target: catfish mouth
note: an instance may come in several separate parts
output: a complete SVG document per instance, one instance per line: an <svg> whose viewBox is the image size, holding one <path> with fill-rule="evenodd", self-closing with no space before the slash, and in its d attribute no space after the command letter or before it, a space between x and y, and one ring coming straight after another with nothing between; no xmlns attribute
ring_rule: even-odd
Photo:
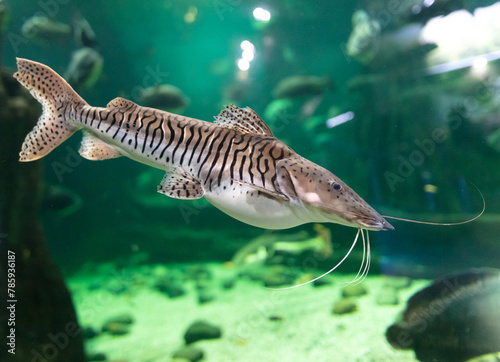
<svg viewBox="0 0 500 362"><path fill-rule="evenodd" d="M377 231L382 230L387 231L391 231L395 229L393 226L382 217L380 215L380 219L359 219L357 222L362 225L363 225L365 229Z"/></svg>
<svg viewBox="0 0 500 362"><path fill-rule="evenodd" d="M316 204L316 205L310 204L314 207L319 207L326 218L331 220L333 216L342 221L333 221L347 226L369 230L375 231L386 230L394 230L395 228L380 215L374 210L375 215L368 215L360 213L355 213L350 211L344 212L333 208L328 206Z"/></svg>

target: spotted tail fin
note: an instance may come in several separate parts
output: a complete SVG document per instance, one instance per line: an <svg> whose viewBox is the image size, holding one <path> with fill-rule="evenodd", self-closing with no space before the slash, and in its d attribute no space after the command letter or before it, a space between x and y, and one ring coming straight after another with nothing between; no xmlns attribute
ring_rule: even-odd
<svg viewBox="0 0 500 362"><path fill-rule="evenodd" d="M25 59L17 58L18 71L13 75L42 105L43 111L36 125L30 133L25 138L20 155L20 161L24 162L36 160L43 157L68 138L78 129L68 124L65 114L67 109L73 109L87 104L71 87L65 80L49 67L39 63Z"/></svg>

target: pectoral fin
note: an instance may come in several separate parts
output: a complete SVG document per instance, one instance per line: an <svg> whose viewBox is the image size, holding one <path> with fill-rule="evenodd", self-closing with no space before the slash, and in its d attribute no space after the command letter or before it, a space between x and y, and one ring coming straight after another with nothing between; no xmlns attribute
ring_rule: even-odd
<svg viewBox="0 0 500 362"><path fill-rule="evenodd" d="M269 190L264 188L244 181L234 180L233 179L234 183L235 183L247 186L247 187L251 188L265 196L270 198L277 199L283 201L289 201L289 198L285 195L281 193L274 191Z"/></svg>
<svg viewBox="0 0 500 362"><path fill-rule="evenodd" d="M158 192L173 198L182 199L198 199L204 197L205 191L199 180L196 180L179 168L177 168L171 172L167 172L158 187Z"/></svg>
<svg viewBox="0 0 500 362"><path fill-rule="evenodd" d="M276 165L276 174L279 188L283 193L285 195L291 199L296 199L298 198L296 190L294 184L288 171L285 165L286 165L285 160L279 160Z"/></svg>

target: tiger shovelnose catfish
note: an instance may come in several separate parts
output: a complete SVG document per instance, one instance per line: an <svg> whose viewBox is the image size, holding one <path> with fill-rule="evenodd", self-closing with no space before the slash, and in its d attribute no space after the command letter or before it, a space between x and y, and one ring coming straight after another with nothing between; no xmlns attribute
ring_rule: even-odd
<svg viewBox="0 0 500 362"><path fill-rule="evenodd" d="M205 197L212 204L234 218L254 226L269 229L284 229L311 222L332 222L357 228L364 238L363 230L393 230L392 226L349 187L332 173L295 153L292 149L274 137L270 129L253 110L232 105L225 107L212 123L140 106L122 98L113 99L105 108L89 106L65 80L47 66L27 59L17 59L18 71L13 75L42 104L43 112L37 124L24 140L19 161L32 161L43 157L78 130L84 131L79 154L88 160L103 160L126 156L134 160L167 171L157 191L174 198L189 200Z"/></svg>

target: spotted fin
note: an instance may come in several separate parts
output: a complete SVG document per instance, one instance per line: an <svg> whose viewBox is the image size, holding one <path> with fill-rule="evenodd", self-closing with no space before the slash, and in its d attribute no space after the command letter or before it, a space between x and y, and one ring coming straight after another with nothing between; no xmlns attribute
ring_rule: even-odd
<svg viewBox="0 0 500 362"><path fill-rule="evenodd" d="M112 146L106 143L100 139L94 136L90 132L83 131L83 137L81 142L81 146L79 150L79 154L83 157L87 159L96 161L101 160L111 159L120 157L123 155L119 151Z"/></svg>
<svg viewBox="0 0 500 362"><path fill-rule="evenodd" d="M194 179L189 175L185 173L182 169L178 168L171 172L167 172L158 187L158 192L173 198L182 199L198 199L204 196L205 190L199 181Z"/></svg>
<svg viewBox="0 0 500 362"><path fill-rule="evenodd" d="M273 137L272 132L265 122L257 115L257 113L248 107L244 108L240 108L232 104L224 108L215 119L215 123L220 127L232 129L242 132L242 133L257 134Z"/></svg>
<svg viewBox="0 0 500 362"><path fill-rule="evenodd" d="M20 162L33 161L42 158L68 138L78 129L69 124L64 111L69 108L74 109L88 105L71 87L64 79L48 67L42 64L25 59L17 58L18 71L13 76L41 103L43 111L36 125L30 133L25 138L20 155Z"/></svg>

